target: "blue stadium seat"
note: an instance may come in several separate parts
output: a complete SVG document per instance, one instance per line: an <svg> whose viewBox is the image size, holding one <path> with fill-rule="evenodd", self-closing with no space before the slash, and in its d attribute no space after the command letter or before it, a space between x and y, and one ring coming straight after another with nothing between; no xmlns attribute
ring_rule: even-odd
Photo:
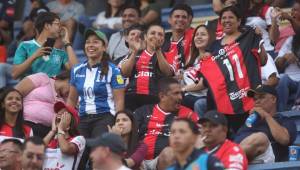
<svg viewBox="0 0 300 170"><path fill-rule="evenodd" d="M291 161L287 162L283 162L271 163L261 164L249 165L248 169L251 170L299 170L300 168L300 161Z"/></svg>
<svg viewBox="0 0 300 170"><path fill-rule="evenodd" d="M294 145L300 145L300 111L288 111L284 112L281 112L281 114L282 114L289 117L293 120L295 121L297 128L297 137L295 141L294 140Z"/></svg>
<svg viewBox="0 0 300 170"><path fill-rule="evenodd" d="M86 61L86 57L83 50L75 50L75 53L77 57L79 63L84 63L82 62Z"/></svg>

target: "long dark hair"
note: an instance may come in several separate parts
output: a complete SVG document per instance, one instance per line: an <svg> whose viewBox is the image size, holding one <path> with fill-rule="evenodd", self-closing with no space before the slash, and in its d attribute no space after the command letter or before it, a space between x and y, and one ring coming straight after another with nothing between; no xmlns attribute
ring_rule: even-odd
<svg viewBox="0 0 300 170"><path fill-rule="evenodd" d="M193 33L191 48L191 54L190 59L185 67L186 68L193 66L194 63L196 59L200 54L199 55L199 50L196 48L194 40L196 33L197 32L199 28L205 28L207 30L209 37L208 43L207 46L208 48L210 45L212 40L212 36L213 36L211 31L209 30L208 29L206 25L200 25L196 27Z"/></svg>
<svg viewBox="0 0 300 170"><path fill-rule="evenodd" d="M13 137L21 138L25 138L25 132L23 128L24 126L23 108L23 97L21 93L19 91L12 87L5 87L0 90L0 99L1 103L0 116L0 130L6 122L5 121L5 109L6 111L4 104L6 98L9 93L13 92L17 92L21 97L22 107L19 113L18 113L15 125L15 127L13 127Z"/></svg>
<svg viewBox="0 0 300 170"><path fill-rule="evenodd" d="M132 155L135 151L138 145L139 140L138 139L138 132L137 123L131 111L127 110L121 110L116 113L114 121L114 125L116 122L117 116L120 114L124 114L130 119L131 123L131 132L129 134L129 140L127 146L128 146L127 155L128 156Z"/></svg>
<svg viewBox="0 0 300 170"><path fill-rule="evenodd" d="M71 113L68 113L72 115L71 116L70 129L68 131L69 135L72 137L78 136L80 134L77 127L78 127L78 125L75 119Z"/></svg>
<svg viewBox="0 0 300 170"><path fill-rule="evenodd" d="M126 4L125 1L125 0L124 1L124 2L119 8L117 12L114 16L110 16L112 15L112 11L111 6L108 1L106 2L105 17L106 18L115 17L120 16L125 4Z"/></svg>

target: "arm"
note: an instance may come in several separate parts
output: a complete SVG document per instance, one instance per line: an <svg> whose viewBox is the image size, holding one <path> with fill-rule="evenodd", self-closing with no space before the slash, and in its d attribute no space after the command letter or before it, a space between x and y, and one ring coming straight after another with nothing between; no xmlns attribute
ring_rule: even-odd
<svg viewBox="0 0 300 170"><path fill-rule="evenodd" d="M58 136L58 140L59 146L61 150L62 153L69 155L76 155L78 151L78 150L77 146L73 143L70 142L65 139L65 135L63 135L59 133Z"/></svg>
<svg viewBox="0 0 300 170"><path fill-rule="evenodd" d="M30 68L35 59L36 59L44 55L51 50L51 47L40 47L33 55L26 59L23 63L19 64L14 64L12 70L12 77L15 79L19 78L19 76L20 76Z"/></svg>
<svg viewBox="0 0 300 170"><path fill-rule="evenodd" d="M277 86L279 80L276 73L275 72L270 75L265 83L267 85L269 85L275 87Z"/></svg>
<svg viewBox="0 0 300 170"><path fill-rule="evenodd" d="M167 76L172 76L174 74L173 70L169 64L166 60L160 47L157 51L156 49L157 60L158 58L158 64L159 68L164 75Z"/></svg>
<svg viewBox="0 0 300 170"><path fill-rule="evenodd" d="M299 21L298 21L295 19L290 15L286 12L282 12L281 15L281 19L285 19L289 21L290 22L292 26L294 31L297 33L298 31L298 34L300 29L300 25Z"/></svg>
<svg viewBox="0 0 300 170"><path fill-rule="evenodd" d="M221 0L212 0L212 6L214 11L219 12L223 9L223 4Z"/></svg>
<svg viewBox="0 0 300 170"><path fill-rule="evenodd" d="M135 58L137 54L137 51L133 51L130 55L129 58L122 63L120 68L121 72L124 77L130 77L134 66L135 66L136 62L135 64Z"/></svg>
<svg viewBox="0 0 300 170"><path fill-rule="evenodd" d="M76 88L72 85L70 85L69 95L67 100L67 104L71 106L76 107L78 99L78 93Z"/></svg>
<svg viewBox="0 0 300 170"><path fill-rule="evenodd" d="M53 139L57 132L57 128L55 120L56 120L56 117L54 117L52 121L52 130L48 132L48 133L43 139L43 140L45 144L45 146L49 146L48 145L52 139Z"/></svg>
<svg viewBox="0 0 300 170"><path fill-rule="evenodd" d="M124 103L125 89L123 88L119 89L113 89L113 94L115 103L116 111L117 112L124 109L125 107L124 108Z"/></svg>
<svg viewBox="0 0 300 170"><path fill-rule="evenodd" d="M27 77L25 78L16 85L15 88L16 89L20 92L21 92L21 93L24 97L28 95L35 87L34 83L30 80L31 79Z"/></svg>
<svg viewBox="0 0 300 170"><path fill-rule="evenodd" d="M141 142L140 142L134 153L128 158L126 159L125 160L129 168L136 166L134 165L140 165L141 163L144 159L146 155L147 151L147 145Z"/></svg>
<svg viewBox="0 0 300 170"><path fill-rule="evenodd" d="M276 8L275 7L272 11L271 16L271 25L268 30L270 39L273 44L275 44L276 43L278 39L280 34L279 29L279 27L277 21L279 17L280 13L280 11Z"/></svg>
<svg viewBox="0 0 300 170"><path fill-rule="evenodd" d="M263 44L260 44L260 50L259 54L261 65L264 66L267 62L267 57L268 59L267 54L263 46Z"/></svg>
<svg viewBox="0 0 300 170"><path fill-rule="evenodd" d="M64 32L64 37L62 37L62 42L63 40L64 45L67 45L66 47L65 48L66 51L68 56L68 61L65 65L65 68L69 70L76 64L78 63L77 57L71 45L68 45L66 44L71 44L70 41L69 35L70 35L67 28L66 27L62 27L62 31Z"/></svg>
<svg viewBox="0 0 300 170"><path fill-rule="evenodd" d="M199 91L205 89L205 87L203 83L203 78L201 78L199 82L196 84L197 83L193 84L187 85L182 88L182 91L185 92L192 92Z"/></svg>
<svg viewBox="0 0 300 170"><path fill-rule="evenodd" d="M159 17L159 13L154 10L150 10L145 16L141 18L140 23L142 25L147 25L154 21Z"/></svg>

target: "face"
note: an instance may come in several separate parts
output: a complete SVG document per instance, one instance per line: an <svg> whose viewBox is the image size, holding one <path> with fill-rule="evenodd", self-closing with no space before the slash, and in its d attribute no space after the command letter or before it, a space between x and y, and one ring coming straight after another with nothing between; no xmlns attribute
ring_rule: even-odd
<svg viewBox="0 0 300 170"><path fill-rule="evenodd" d="M221 25L222 23L224 33L228 35L238 32L238 29L240 25L240 20L235 16L233 12L229 11L225 11L221 17Z"/></svg>
<svg viewBox="0 0 300 170"><path fill-rule="evenodd" d="M64 113L68 113L67 116L67 120L68 120L70 121L66 123L69 125L71 124L71 117L72 117L71 113L70 113L64 108L62 109L57 113L56 114L56 124L58 124L60 122L62 114Z"/></svg>
<svg viewBox="0 0 300 170"><path fill-rule="evenodd" d="M108 2L112 7L119 8L124 2L124 0L108 0Z"/></svg>
<svg viewBox="0 0 300 170"><path fill-rule="evenodd" d="M145 36L145 38L147 46L152 47L150 48L157 46L154 44L158 43L160 47L161 45L162 47L162 45L164 41L164 29L162 27L154 25L155 26L151 26L148 30Z"/></svg>
<svg viewBox="0 0 300 170"><path fill-rule="evenodd" d="M68 98L70 86L69 81L69 79L65 80L59 80L60 84L60 86L57 91L58 95L63 98L66 99Z"/></svg>
<svg viewBox="0 0 300 170"><path fill-rule="evenodd" d="M171 26L173 30L184 31L188 26L189 20L188 13L186 11L182 10L175 10L171 16L169 17L168 21Z"/></svg>
<svg viewBox="0 0 300 170"><path fill-rule="evenodd" d="M174 121L176 122L172 123L170 130L171 133L170 134L169 141L170 145L174 150L175 152L180 153L184 152L190 148L191 146L193 147L195 143L197 136L198 135L193 134L192 130L189 127L187 122L181 121Z"/></svg>
<svg viewBox="0 0 300 170"><path fill-rule="evenodd" d="M92 162L93 168L94 169L101 169L102 164L106 162L106 158L109 154L109 149L105 147L100 146L92 150L91 155L90 153L90 158Z"/></svg>
<svg viewBox="0 0 300 170"><path fill-rule="evenodd" d="M127 37L126 35L126 40L128 43L130 47L132 43L139 40L140 38L141 40L141 34L142 34L141 30L135 29L133 30L131 30L128 35Z"/></svg>
<svg viewBox="0 0 300 170"><path fill-rule="evenodd" d="M178 84L171 84L168 91L165 93L161 95L160 102L162 102L166 104L164 105L170 106L170 111L178 111L181 105L182 99L182 95L181 86Z"/></svg>
<svg viewBox="0 0 300 170"><path fill-rule="evenodd" d="M25 147L24 152L23 150L22 161L22 166L23 170L40 170L42 167L44 159L44 154L45 146L43 145L36 145L30 142L28 142Z"/></svg>
<svg viewBox="0 0 300 170"><path fill-rule="evenodd" d="M255 103L254 106L256 107L260 107L267 112L270 113L272 108L275 106L276 106L276 97L270 94L255 94L254 99Z"/></svg>
<svg viewBox="0 0 300 170"><path fill-rule="evenodd" d="M291 16L297 20L298 21L300 21L300 4L298 3L294 3L294 4L291 11Z"/></svg>
<svg viewBox="0 0 300 170"><path fill-rule="evenodd" d="M121 128L123 129L122 133L124 133L121 135L125 135L130 133L132 129L132 123L129 117L125 114L120 113L120 114L117 115L115 124L116 126Z"/></svg>
<svg viewBox="0 0 300 170"><path fill-rule="evenodd" d="M49 36L53 38L59 38L60 36L61 27L61 23L59 19L55 19L51 24L48 24L48 26Z"/></svg>
<svg viewBox="0 0 300 170"><path fill-rule="evenodd" d="M135 9L129 8L127 9L125 9L122 15L122 25L124 29L126 29L133 25L138 23L139 22L139 18L138 13Z"/></svg>
<svg viewBox="0 0 300 170"><path fill-rule="evenodd" d="M219 124L215 124L209 121L207 121L200 124L202 125L201 128L202 136L204 136L205 137L203 141L207 146L215 146L221 143L226 139L227 131L225 127Z"/></svg>
<svg viewBox="0 0 300 170"><path fill-rule="evenodd" d="M194 41L195 45L196 48L199 49L205 49L207 47L209 39L209 35L207 29L204 27L199 27L195 33Z"/></svg>
<svg viewBox="0 0 300 170"><path fill-rule="evenodd" d="M93 35L88 36L88 37L85 43L85 52L89 60L90 59L96 59L101 57L103 53L106 49L105 45L102 40L100 40L97 36L92 34Z"/></svg>
<svg viewBox="0 0 300 170"><path fill-rule="evenodd" d="M11 142L7 142L9 143L5 143L1 145L0 146L0 169L13 169L16 165L20 164L21 160L21 154L22 154L20 149L16 148L16 146Z"/></svg>
<svg viewBox="0 0 300 170"><path fill-rule="evenodd" d="M23 106L22 101L22 97L18 92L14 91L10 92L9 92L7 96L6 96L2 105L2 107L6 108L5 109L5 112L10 113L16 114L20 112L21 111Z"/></svg>

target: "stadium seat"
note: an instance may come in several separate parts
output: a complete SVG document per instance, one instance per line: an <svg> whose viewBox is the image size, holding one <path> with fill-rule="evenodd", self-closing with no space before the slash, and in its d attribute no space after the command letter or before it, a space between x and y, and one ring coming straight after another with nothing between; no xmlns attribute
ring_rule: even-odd
<svg viewBox="0 0 300 170"><path fill-rule="evenodd" d="M281 162L273 163L259 164L249 165L248 169L251 170L299 170L300 168L300 161L290 161L286 162Z"/></svg>
<svg viewBox="0 0 300 170"><path fill-rule="evenodd" d="M86 61L86 57L83 50L75 50L75 53L77 57L79 63L84 63L82 62Z"/></svg>

